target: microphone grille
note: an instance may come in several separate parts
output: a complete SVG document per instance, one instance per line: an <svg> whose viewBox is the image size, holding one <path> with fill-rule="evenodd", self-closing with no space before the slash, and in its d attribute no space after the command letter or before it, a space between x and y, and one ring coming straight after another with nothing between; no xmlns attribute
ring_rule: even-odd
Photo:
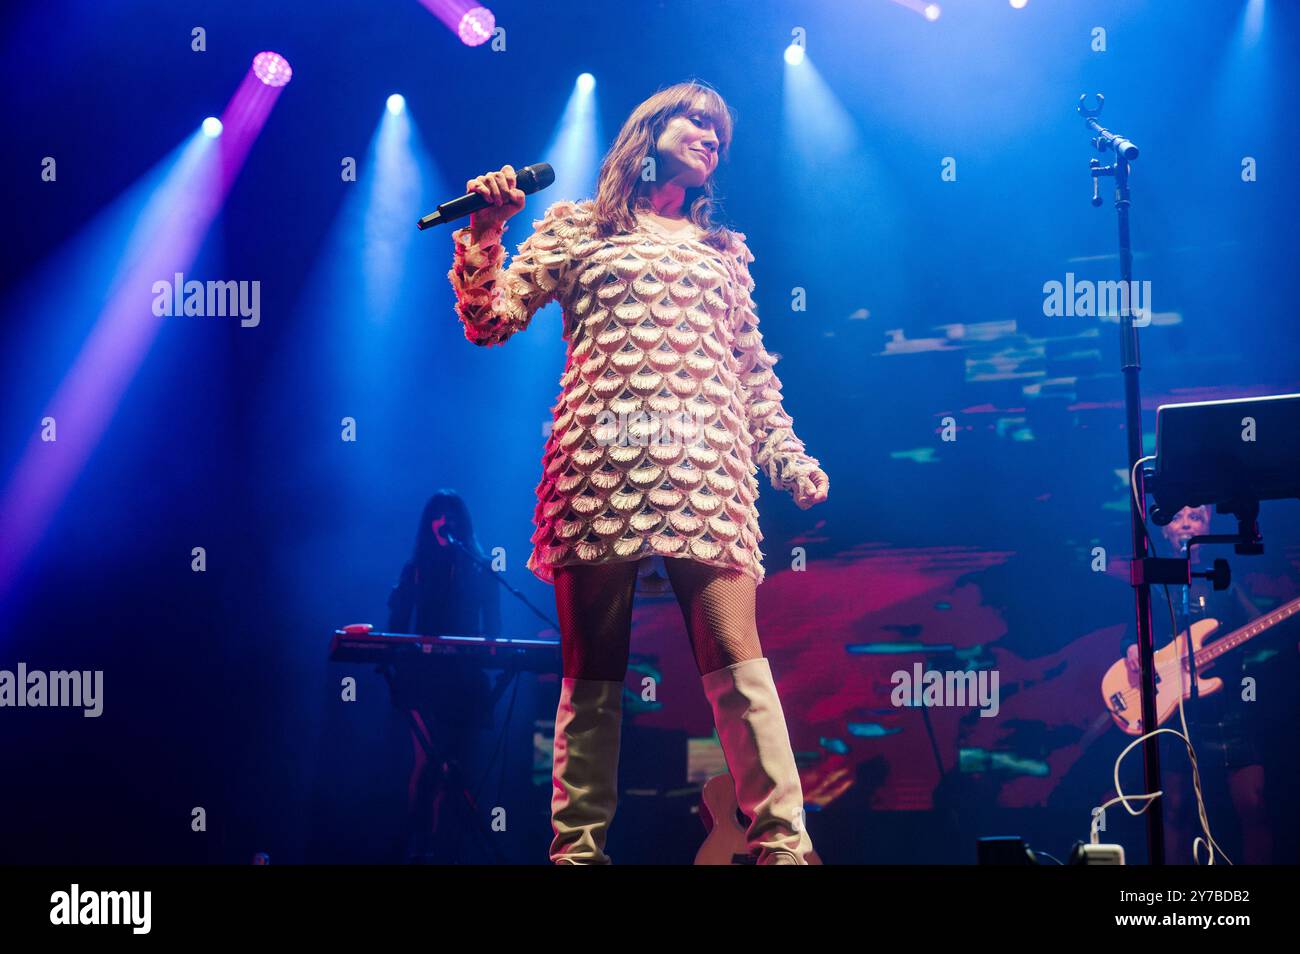
<svg viewBox="0 0 1300 954"><path fill-rule="evenodd" d="M517 185L526 193L531 193L550 186L555 182L555 174L552 166L548 163L538 163L524 167L516 177Z"/></svg>

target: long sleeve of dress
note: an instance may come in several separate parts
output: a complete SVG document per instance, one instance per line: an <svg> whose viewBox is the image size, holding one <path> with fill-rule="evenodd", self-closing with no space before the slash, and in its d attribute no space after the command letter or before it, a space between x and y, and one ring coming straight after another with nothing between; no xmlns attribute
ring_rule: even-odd
<svg viewBox="0 0 1300 954"><path fill-rule="evenodd" d="M793 421L783 407L780 381L773 369L777 359L765 349L758 325L757 307L752 297L755 285L748 268L754 257L747 247L743 233L734 233L734 263L739 281L738 318L736 323L735 352L740 363L739 378L744 397L754 463L767 477L774 489L794 491L812 470L819 468L821 462L806 453L805 446L793 431Z"/></svg>
<svg viewBox="0 0 1300 954"><path fill-rule="evenodd" d="M484 235L477 242L469 226L453 231L454 250L453 265L448 275L456 295L456 312L464 326L466 338L478 346L499 345L512 335L526 328L537 310L555 297L564 280L568 262L568 248L575 231L573 224L574 203L560 200L549 207L541 220L534 221L534 232L519 246L508 267L503 268L505 251L503 240L508 224Z"/></svg>

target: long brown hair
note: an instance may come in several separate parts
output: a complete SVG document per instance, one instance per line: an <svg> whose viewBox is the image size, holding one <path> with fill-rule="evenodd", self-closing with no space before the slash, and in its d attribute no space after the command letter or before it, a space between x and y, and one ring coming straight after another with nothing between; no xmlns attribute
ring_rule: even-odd
<svg viewBox="0 0 1300 954"><path fill-rule="evenodd" d="M732 137L733 119L730 109L719 93L706 83L692 80L659 90L637 106L626 120L618 136L602 161L594 206L596 235L603 237L634 230L638 225L633 210L639 191L644 160L650 156L658 164L657 140L670 120L678 115L700 112L712 119L719 141L719 163L726 158ZM687 189L683 203L690 221L706 233L700 241L724 251L730 246L730 231L712 221L714 206L714 176L710 177L701 187Z"/></svg>

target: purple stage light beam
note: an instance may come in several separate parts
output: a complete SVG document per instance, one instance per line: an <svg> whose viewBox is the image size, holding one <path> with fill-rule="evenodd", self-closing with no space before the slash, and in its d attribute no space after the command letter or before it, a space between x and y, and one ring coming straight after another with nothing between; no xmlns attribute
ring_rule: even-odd
<svg viewBox="0 0 1300 954"><path fill-rule="evenodd" d="M491 39L496 25L494 15L490 9L468 0L419 0L422 4L436 16L468 46L478 46Z"/></svg>
<svg viewBox="0 0 1300 954"><path fill-rule="evenodd" d="M891 0L895 4L911 10L931 22L937 21L941 17L942 10L939 4L922 0Z"/></svg>
<svg viewBox="0 0 1300 954"><path fill-rule="evenodd" d="M104 289L105 305L73 364L35 423L37 429L0 496L0 600L6 595L111 421L120 399L141 366L165 318L153 314L154 282L170 282L193 263L245 160L291 73L287 64L267 73L283 83L272 86L258 74L255 60L221 116L219 138L197 131L125 237L123 257L111 286ZM46 420L52 421L54 440L48 440Z"/></svg>
<svg viewBox="0 0 1300 954"><path fill-rule="evenodd" d="M277 78L283 82L270 83L260 77L256 58L254 65L245 76L220 118L223 130L219 140L222 172L220 193L216 198L218 208L223 203L251 148L260 133L289 78L281 73ZM263 52L257 59L269 55ZM288 70L287 61L283 69Z"/></svg>

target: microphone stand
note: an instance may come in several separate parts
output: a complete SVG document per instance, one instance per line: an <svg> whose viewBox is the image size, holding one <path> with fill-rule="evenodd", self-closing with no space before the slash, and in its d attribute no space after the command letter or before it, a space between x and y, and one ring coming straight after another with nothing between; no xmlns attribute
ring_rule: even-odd
<svg viewBox="0 0 1300 954"><path fill-rule="evenodd" d="M506 581L503 575L495 571L491 566L490 562L471 549L455 535L447 532L448 541L457 547L471 560L486 570L492 579L503 587L541 619L558 632L560 627L558 623L553 620L524 596L521 592Z"/></svg>
<svg viewBox="0 0 1300 954"><path fill-rule="evenodd" d="M501 574L495 571L489 562L452 533L447 531L448 542L455 546L473 562L483 568L490 578L503 587L541 619L559 632L559 625L531 602L517 589L508 583ZM511 682L519 673L518 665L513 665L502 670L498 676L490 697L490 705L494 709Z"/></svg>
<svg viewBox="0 0 1300 954"><path fill-rule="evenodd" d="M458 538L448 531L447 536L449 542L456 546L478 565L484 568L495 581L531 610L536 615L559 633L559 624L528 600L520 591L509 584L501 574L492 569L489 561L481 557ZM642 653L632 653L629 657L629 662L636 664L647 662L652 658ZM499 698L505 687L504 682L509 671L502 675L503 682L494 692L493 701Z"/></svg>
<svg viewBox="0 0 1300 954"><path fill-rule="evenodd" d="M1138 157L1138 146L1101 126L1097 121L1104 105L1104 97L1098 93L1096 108L1086 106L1087 94L1081 95L1076 108L1094 135L1091 143L1098 153L1114 152L1114 162L1104 167L1096 157L1089 160L1093 185L1092 206L1100 207L1099 181L1102 176L1115 179L1115 208L1117 213L1122 306L1119 325L1121 340L1121 368L1124 379L1128 471L1132 480L1145 480L1136 463L1144 456L1139 383L1140 359L1138 336L1129 304L1132 298L1132 255L1129 224L1130 198L1129 185L1130 163ZM1149 554L1146 533L1146 493L1143 485L1138 493L1130 494L1130 517L1133 558L1129 581L1134 588L1140 667L1141 720L1144 734L1150 733L1157 724L1151 609L1152 567L1148 567ZM1150 799L1145 810L1149 865L1165 865L1165 839L1162 800ZM1143 743L1144 782L1148 793L1160 790L1161 773L1158 737L1149 735Z"/></svg>

